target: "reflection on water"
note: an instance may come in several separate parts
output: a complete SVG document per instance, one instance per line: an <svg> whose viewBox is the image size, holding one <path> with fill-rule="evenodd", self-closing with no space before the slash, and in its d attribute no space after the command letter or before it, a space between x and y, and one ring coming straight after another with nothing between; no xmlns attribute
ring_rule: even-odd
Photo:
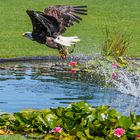
<svg viewBox="0 0 140 140"><path fill-rule="evenodd" d="M5 63L1 64L0 69L0 111L5 112L16 112L22 109L30 108L39 109L54 107L62 106L66 106L70 103L78 101L86 101L94 106L104 105L108 105L120 111L124 114L128 114L128 112L133 111L140 114L140 104L139 106L140 98L135 97L126 95L112 89L104 88L97 83L96 77L90 77L86 75L81 75L77 73L75 74L70 74L67 69L67 64L60 64L44 62L40 63L19 63Z"/></svg>

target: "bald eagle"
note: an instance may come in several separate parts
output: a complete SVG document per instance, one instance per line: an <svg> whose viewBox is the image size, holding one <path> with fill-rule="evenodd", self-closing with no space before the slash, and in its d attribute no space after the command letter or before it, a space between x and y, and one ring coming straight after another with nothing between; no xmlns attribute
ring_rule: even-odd
<svg viewBox="0 0 140 140"><path fill-rule="evenodd" d="M32 32L27 32L23 33L23 36L28 38L39 43L44 44L51 48L56 49L58 49L59 53L62 58L66 58L67 54L72 53L72 49L71 51L67 48L70 46L75 45L76 42L80 41L80 40L77 36L65 37L61 35L61 34L65 32L67 28L73 25L75 21L76 22L79 23L82 18L76 15L80 14L83 15L87 15L87 6L71 6L61 5L57 5L55 6L51 6L47 8L44 9L44 12L36 11L32 10L28 10L26 11L30 18L32 22L33 30Z"/></svg>

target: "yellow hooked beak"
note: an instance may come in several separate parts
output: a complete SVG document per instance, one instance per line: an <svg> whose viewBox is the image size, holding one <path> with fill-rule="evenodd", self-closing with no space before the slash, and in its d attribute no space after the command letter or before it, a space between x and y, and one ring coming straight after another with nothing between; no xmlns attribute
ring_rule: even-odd
<svg viewBox="0 0 140 140"><path fill-rule="evenodd" d="M22 36L25 37L25 33L23 33Z"/></svg>

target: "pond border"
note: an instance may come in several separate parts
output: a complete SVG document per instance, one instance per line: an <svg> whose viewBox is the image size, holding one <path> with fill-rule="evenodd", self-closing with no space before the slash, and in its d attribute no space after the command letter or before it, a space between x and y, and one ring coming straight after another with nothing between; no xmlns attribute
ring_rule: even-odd
<svg viewBox="0 0 140 140"><path fill-rule="evenodd" d="M9 58L0 58L0 63L5 62L13 62L28 61L40 61L40 60L44 61L42 60L47 61L70 61L70 60L74 61L75 60L76 61L81 60L85 60L86 61L91 59L91 57L87 56L81 56L83 57L79 56L70 56L65 59L63 59L59 56L34 56L32 57L23 57Z"/></svg>
<svg viewBox="0 0 140 140"><path fill-rule="evenodd" d="M65 61L71 60L76 61L81 60L85 60L86 61L91 59L93 57L87 56L70 56L65 59L60 58L62 57L56 56L35 56L31 57L23 57L9 58L0 58L0 62L13 62L28 61L36 61L40 60L53 61L64 61L67 60ZM140 58L135 58L131 57L133 58L127 57L125 58L128 60L140 60Z"/></svg>

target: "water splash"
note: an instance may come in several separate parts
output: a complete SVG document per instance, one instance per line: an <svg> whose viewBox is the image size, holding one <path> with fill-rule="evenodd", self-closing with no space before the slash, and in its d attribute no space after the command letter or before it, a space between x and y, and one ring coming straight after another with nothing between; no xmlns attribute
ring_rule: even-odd
<svg viewBox="0 0 140 140"><path fill-rule="evenodd" d="M112 83L113 83L115 89L121 93L121 94L116 95L116 99L109 105L112 106L117 105L119 109L117 109L125 115L129 115L131 111L132 112L136 112L134 113L139 114L140 112L138 108L140 108L139 102L140 98L140 74L138 73L127 73L126 71L122 70L120 71L119 72L119 77L116 79L112 79Z"/></svg>
<svg viewBox="0 0 140 140"><path fill-rule="evenodd" d="M137 113L135 114L139 114L140 112L138 108L140 108L139 102L140 98L140 74L137 70L136 66L133 65L132 67L120 68L112 68L111 65L107 65L102 67L102 75L106 76L105 77L105 84L110 86L117 91L121 92L120 93L115 95L115 100L112 101L109 105L114 108L116 108L125 115L129 115L131 111Z"/></svg>
<svg viewBox="0 0 140 140"><path fill-rule="evenodd" d="M122 93L135 96L138 97L140 97L140 74L138 73L128 73L124 71L119 71L119 77L117 79L113 79L112 81L116 89Z"/></svg>
<svg viewBox="0 0 140 140"><path fill-rule="evenodd" d="M116 66L114 68L114 64L105 65L104 67L102 64L102 68L99 69L102 69L102 75L106 76L105 77L105 79L106 85L110 85L118 91L125 94L126 95L131 95L136 97L140 97L140 72L138 71L139 67L140 66L132 63L130 63L130 65L124 68L123 68Z"/></svg>

